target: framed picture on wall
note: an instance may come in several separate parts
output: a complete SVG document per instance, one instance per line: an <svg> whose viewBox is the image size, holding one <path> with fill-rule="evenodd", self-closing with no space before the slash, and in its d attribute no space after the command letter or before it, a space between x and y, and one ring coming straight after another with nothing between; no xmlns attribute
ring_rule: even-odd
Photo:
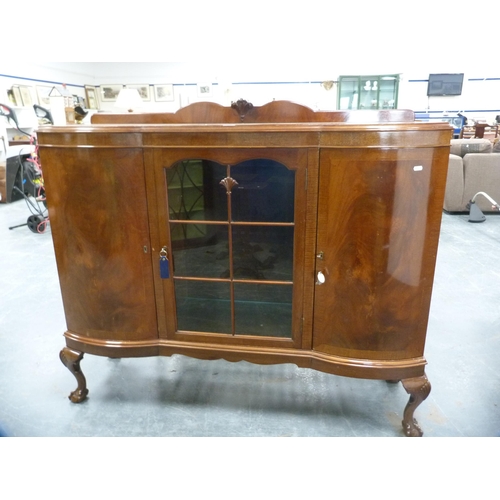
<svg viewBox="0 0 500 500"><path fill-rule="evenodd" d="M15 105L21 107L23 106L21 93L20 91L20 87L17 85L13 85L12 88L12 94L14 98L15 102Z"/></svg>
<svg viewBox="0 0 500 500"><path fill-rule="evenodd" d="M205 98L211 97L212 95L212 85L207 83L200 83L198 84L197 85L197 93L198 97Z"/></svg>
<svg viewBox="0 0 500 500"><path fill-rule="evenodd" d="M174 101L174 95L173 84L161 84L159 85L154 85L154 93L155 101L161 102Z"/></svg>
<svg viewBox="0 0 500 500"><path fill-rule="evenodd" d="M49 86L37 85L36 88L37 96L39 105L46 108L50 106L50 100L49 95L53 87Z"/></svg>
<svg viewBox="0 0 500 500"><path fill-rule="evenodd" d="M151 97L150 96L150 88L149 84L127 84L125 87L128 89L136 89L139 93L140 96L143 101L150 101Z"/></svg>
<svg viewBox="0 0 500 500"><path fill-rule="evenodd" d="M104 102L115 102L120 91L124 86L120 84L102 84L100 87L100 99Z"/></svg>
<svg viewBox="0 0 500 500"><path fill-rule="evenodd" d="M85 88L86 102L86 107L89 109L99 109L98 104L98 102L96 90L94 86L86 85L83 87Z"/></svg>
<svg viewBox="0 0 500 500"><path fill-rule="evenodd" d="M25 107L32 107L33 105L33 98L31 90L31 87L21 85L20 88L19 86L22 99L22 105Z"/></svg>
<svg viewBox="0 0 500 500"><path fill-rule="evenodd" d="M7 90L7 95L9 103L13 106L15 106L17 105L13 90L12 88Z"/></svg>

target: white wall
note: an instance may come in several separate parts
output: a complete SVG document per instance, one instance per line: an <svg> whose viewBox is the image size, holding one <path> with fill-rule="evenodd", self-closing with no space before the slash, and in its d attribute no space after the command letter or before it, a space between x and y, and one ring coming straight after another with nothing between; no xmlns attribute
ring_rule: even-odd
<svg viewBox="0 0 500 500"><path fill-rule="evenodd" d="M84 96L84 84L94 83L94 79L92 65L88 65L76 63L43 63L21 62L8 62L0 61L0 102L7 104L6 90L15 84L29 86L33 88L34 98L36 98L36 85L51 86L58 85L63 83L67 84L72 94Z"/></svg>
<svg viewBox="0 0 500 500"><path fill-rule="evenodd" d="M240 63L216 62L80 62L0 63L0 103L6 100L5 90L13 84L20 84L32 86L66 83L72 94L85 96L84 85L115 84L174 84L174 102L159 103L152 100L143 104L142 111L174 111L190 103L201 99L197 93L197 83L212 83L212 96L208 99L227 105L241 97L257 105L261 105L272 100L287 99L307 105L315 109L336 109L336 85L329 92L321 86L321 81L335 80L342 74L362 74L401 73L398 107L412 109L416 111L452 112L461 111L469 117L490 119L500 113L500 70L494 65L486 64L482 67L477 64L477 59L465 59L460 62L433 61L426 66L420 61L411 69L407 68L408 61L378 62L368 58L365 63L332 58L331 61L299 63L295 61L254 62L246 60ZM428 74L434 72L464 72L465 76L462 96L452 97L426 97ZM101 110L118 111L113 103L101 102Z"/></svg>

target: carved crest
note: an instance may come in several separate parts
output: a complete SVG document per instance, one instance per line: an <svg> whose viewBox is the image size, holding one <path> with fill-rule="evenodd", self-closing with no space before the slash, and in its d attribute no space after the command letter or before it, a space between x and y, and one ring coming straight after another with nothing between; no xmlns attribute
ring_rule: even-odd
<svg viewBox="0 0 500 500"><path fill-rule="evenodd" d="M226 177L220 181L220 184L224 186L226 189L226 193L229 194L230 194L233 187L239 184L238 183L238 182L232 178L230 177Z"/></svg>
<svg viewBox="0 0 500 500"><path fill-rule="evenodd" d="M231 108L236 110L238 113L240 117L241 121L243 121L245 116L248 112L250 110L253 108L253 104L248 102L247 101L243 99L239 99L238 101L234 102L231 103Z"/></svg>

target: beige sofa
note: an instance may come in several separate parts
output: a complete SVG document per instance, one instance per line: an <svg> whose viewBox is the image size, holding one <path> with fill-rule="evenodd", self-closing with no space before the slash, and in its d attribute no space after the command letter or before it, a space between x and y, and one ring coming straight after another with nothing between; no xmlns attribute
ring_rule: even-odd
<svg viewBox="0 0 500 500"><path fill-rule="evenodd" d="M447 181L443 209L448 212L468 212L468 204L477 192L485 192L498 203L500 203L500 141L493 145L488 139L452 139L451 144ZM484 212L498 211L492 209L492 203L482 196L478 196L475 201L478 207Z"/></svg>

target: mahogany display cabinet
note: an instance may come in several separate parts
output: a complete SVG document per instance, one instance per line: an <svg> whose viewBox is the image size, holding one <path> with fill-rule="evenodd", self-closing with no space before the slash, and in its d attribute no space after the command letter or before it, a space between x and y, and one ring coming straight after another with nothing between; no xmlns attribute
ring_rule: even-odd
<svg viewBox="0 0 500 500"><path fill-rule="evenodd" d="M69 397L75 404L87 398L88 390L80 365L84 353L115 358L179 354L204 359L221 359L265 364L288 363L342 376L401 382L410 397L401 419L406 436L423 435L413 413L430 392L424 352L452 130L448 123L415 123L413 112L402 110L321 112L280 100L258 107L240 100L229 108L212 103L195 103L174 113L95 114L91 125L41 128L37 134L67 328L61 359L79 384Z"/></svg>

